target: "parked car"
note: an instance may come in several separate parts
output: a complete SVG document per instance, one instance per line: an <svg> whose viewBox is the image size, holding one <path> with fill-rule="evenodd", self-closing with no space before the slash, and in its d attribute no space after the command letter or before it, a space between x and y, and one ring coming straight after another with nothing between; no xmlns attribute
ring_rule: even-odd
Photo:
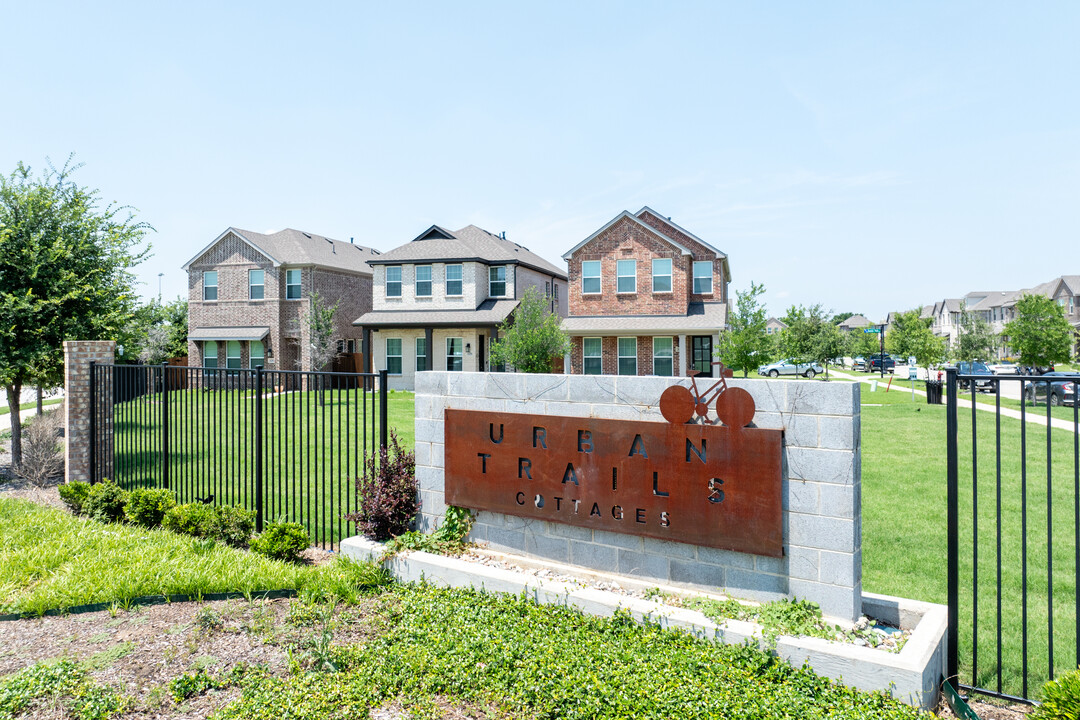
<svg viewBox="0 0 1080 720"><path fill-rule="evenodd" d="M862 356L857 356L853 358L852 370L866 370L866 359Z"/></svg>
<svg viewBox="0 0 1080 720"><path fill-rule="evenodd" d="M884 370L890 373L894 373L896 362L894 358L887 354L883 355L879 354L870 356L867 360L866 369L872 372L880 371L884 366Z"/></svg>
<svg viewBox="0 0 1080 720"><path fill-rule="evenodd" d="M1072 379L1080 380L1080 374L1055 371L1045 373L1044 377L1059 377L1064 379L1047 382L1029 382L1025 391L1025 397L1027 401L1037 404L1039 400L1046 401L1049 391L1049 402L1050 406L1071 405L1076 404L1076 386Z"/></svg>
<svg viewBox="0 0 1080 720"><path fill-rule="evenodd" d="M796 363L789 359L758 367L758 374L775 378L781 375L802 375L811 379L824 372L824 368L819 364L815 362L811 363Z"/></svg>
<svg viewBox="0 0 1080 720"><path fill-rule="evenodd" d="M996 375L1005 375L1020 374L1020 367L1013 363L1008 361L1003 361L998 363L988 365L991 372Z"/></svg>
<svg viewBox="0 0 1080 720"><path fill-rule="evenodd" d="M980 361L962 361L957 364L959 375L968 375L987 376L987 379L975 379L975 384L976 390L988 390L994 387L993 374L987 365ZM961 389L965 389L969 387L969 381L961 379L958 383Z"/></svg>

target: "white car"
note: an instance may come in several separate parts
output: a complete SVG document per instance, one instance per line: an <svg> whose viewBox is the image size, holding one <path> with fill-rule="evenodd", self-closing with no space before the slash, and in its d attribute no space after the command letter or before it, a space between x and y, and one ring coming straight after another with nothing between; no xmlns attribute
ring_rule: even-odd
<svg viewBox="0 0 1080 720"><path fill-rule="evenodd" d="M994 375L1020 374L1020 370L1018 366L1011 362L1006 361L994 364L988 364L989 369Z"/></svg>
<svg viewBox="0 0 1080 720"><path fill-rule="evenodd" d="M802 375L808 378L812 379L818 374L824 373L824 368L819 364L815 362L809 363L796 363L789 359L758 367L758 374L774 378L784 375Z"/></svg>

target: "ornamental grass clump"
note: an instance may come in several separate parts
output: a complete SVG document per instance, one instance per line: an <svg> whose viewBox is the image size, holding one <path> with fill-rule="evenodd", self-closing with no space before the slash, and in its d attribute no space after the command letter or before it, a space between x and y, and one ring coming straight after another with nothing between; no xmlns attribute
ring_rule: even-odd
<svg viewBox="0 0 1080 720"><path fill-rule="evenodd" d="M1042 689L1042 703L1028 716L1033 720L1075 720L1080 717L1080 667L1055 679L1047 682Z"/></svg>
<svg viewBox="0 0 1080 720"><path fill-rule="evenodd" d="M384 541L405 533L418 512L419 504L417 497L418 487L415 475L415 453L405 451L400 444L395 432L391 431L389 447L380 451L378 459L372 454L368 467L374 469L373 473L357 480L358 511L345 517L347 521L355 522L360 532L374 540Z"/></svg>

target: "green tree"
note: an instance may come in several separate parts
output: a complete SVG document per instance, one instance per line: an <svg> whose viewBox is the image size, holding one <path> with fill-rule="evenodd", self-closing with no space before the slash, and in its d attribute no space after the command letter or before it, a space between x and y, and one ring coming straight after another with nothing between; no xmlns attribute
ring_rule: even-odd
<svg viewBox="0 0 1080 720"><path fill-rule="evenodd" d="M51 165L38 178L32 175L31 168L20 162L10 176L0 176L0 376L10 407L16 408L23 386L56 387L63 382L63 340L115 339L129 322L135 303L134 280L131 270L149 251L139 247L151 226L135 219L134 211L127 206L101 205L98 191L78 186L70 177L80 167L69 160L60 171ZM12 415L12 463L17 468L22 462L21 426L17 413Z"/></svg>
<svg viewBox="0 0 1080 720"><path fill-rule="evenodd" d="M867 333L860 329L855 329L845 334L844 345L844 353L852 358L860 356L865 358L880 353L880 335L876 333Z"/></svg>
<svg viewBox="0 0 1080 720"><path fill-rule="evenodd" d="M327 305L317 292L311 292L309 306L301 312L299 320L302 334L307 333L307 343L312 371L324 371L337 355L338 351L335 341L335 319L339 304ZM318 378L319 401L321 407L325 402L325 375L319 373ZM302 358L297 360L302 369Z"/></svg>
<svg viewBox="0 0 1080 720"><path fill-rule="evenodd" d="M125 358L137 359L146 364L157 364L172 358L187 356L188 310L187 299L177 298L163 305L155 299L135 310L131 321L126 328L122 336L117 339L125 345Z"/></svg>
<svg viewBox="0 0 1080 720"><path fill-rule="evenodd" d="M1030 366L1046 366L1069 360L1076 333L1065 316L1064 309L1050 298L1041 295L1025 294L1017 301L1015 318L1004 326L1004 334L1008 344L1018 355L1022 364Z"/></svg>
<svg viewBox="0 0 1080 720"><path fill-rule="evenodd" d="M945 339L934 335L931 329L932 318L922 318L920 309L914 309L909 311L896 314L893 324L886 337L886 347L891 354L905 358L914 356L918 365L927 368L944 362L946 354L946 346Z"/></svg>
<svg viewBox="0 0 1080 720"><path fill-rule="evenodd" d="M767 318L766 309L759 299L765 292L765 286L751 282L751 288L744 292L737 292L735 312L728 317L728 328L719 334L718 354L727 367L742 371L745 378L751 370L769 361L772 344L770 337L766 331Z"/></svg>
<svg viewBox="0 0 1080 720"><path fill-rule="evenodd" d="M791 306L782 320L789 326L780 333L778 344L782 354L799 363L818 362L824 366L828 378L828 367L833 360L842 355L844 347L844 339L839 329L826 314L819 303L808 308L801 306Z"/></svg>
<svg viewBox="0 0 1080 720"><path fill-rule="evenodd" d="M984 318L977 313L970 312L967 308L965 303L961 303L958 332L953 351L955 359L961 361L988 360L996 355L998 344L997 336Z"/></svg>
<svg viewBox="0 0 1080 720"><path fill-rule="evenodd" d="M550 310L548 300L534 287L529 287L524 293L520 302L511 315L507 317L499 327L499 339L491 348L491 362L509 365L519 372L532 373L550 373L553 358L564 356L570 349L570 340L561 327L560 318Z"/></svg>

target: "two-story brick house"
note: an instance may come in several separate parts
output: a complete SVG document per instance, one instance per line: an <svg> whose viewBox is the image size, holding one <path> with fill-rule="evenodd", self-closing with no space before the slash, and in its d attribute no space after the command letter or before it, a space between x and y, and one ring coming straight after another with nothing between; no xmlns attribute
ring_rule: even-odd
<svg viewBox="0 0 1080 720"><path fill-rule="evenodd" d="M567 307L567 275L563 270L521 246L471 224L455 232L433 225L414 239L369 261L374 269L372 310L356 318L354 325L363 328L365 343L370 343L376 370L386 368L390 373L389 385L395 389L414 389L414 372L426 370L485 371L491 369L490 350L499 326L514 311L527 288L531 286L547 297L552 311L565 318Z"/></svg>
<svg viewBox="0 0 1080 720"><path fill-rule="evenodd" d="M359 352L359 332L350 321L371 308L373 270L367 263L379 254L373 249L293 229L265 234L229 227L183 266L189 276L189 365L216 368L253 368L259 365L276 370L320 370L311 367L309 331L302 319L310 307L312 294L317 292L324 305L339 304L335 317L338 346L344 352Z"/></svg>
<svg viewBox="0 0 1080 720"><path fill-rule="evenodd" d="M624 211L562 256L568 261L570 282L569 315L562 325L571 337L570 372L577 374L684 375L693 368L706 375L711 374L718 334L726 325L730 268L726 254L646 206L636 213Z"/></svg>

